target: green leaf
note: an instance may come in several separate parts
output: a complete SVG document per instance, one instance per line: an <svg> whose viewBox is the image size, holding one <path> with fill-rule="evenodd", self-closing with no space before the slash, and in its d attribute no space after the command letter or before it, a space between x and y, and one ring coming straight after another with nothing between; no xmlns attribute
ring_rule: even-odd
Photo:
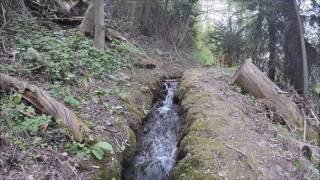
<svg viewBox="0 0 320 180"><path fill-rule="evenodd" d="M28 113L33 114L35 113L35 111L33 107L32 106L28 106L26 110Z"/></svg>
<svg viewBox="0 0 320 180"><path fill-rule="evenodd" d="M13 102L16 104L20 104L21 103L22 95L20 94L14 94L13 98Z"/></svg>
<svg viewBox="0 0 320 180"><path fill-rule="evenodd" d="M108 151L112 152L113 150L112 145L106 142L102 141L101 141L97 143L93 146L96 147L100 148L104 151L107 152Z"/></svg>
<svg viewBox="0 0 320 180"><path fill-rule="evenodd" d="M38 131L40 126L42 125L46 125L47 124L51 121L51 117L42 114L41 116L37 116L32 118L26 117L23 119L25 120L20 123L17 123L13 125L13 131L16 133L24 133L28 132L33 135L36 135Z"/></svg>
<svg viewBox="0 0 320 180"><path fill-rule="evenodd" d="M91 152L94 156L96 158L99 160L102 160L104 156L105 152L103 151L104 150L98 147L93 147L91 150Z"/></svg>
<svg viewBox="0 0 320 180"><path fill-rule="evenodd" d="M92 152L93 156L99 160L102 160L106 152L113 152L113 150L112 145L106 142L101 141L97 143L90 148L91 150L91 154Z"/></svg>
<svg viewBox="0 0 320 180"><path fill-rule="evenodd" d="M72 96L66 96L64 99L65 102L72 106L76 107L80 105L81 104L79 100L78 100Z"/></svg>

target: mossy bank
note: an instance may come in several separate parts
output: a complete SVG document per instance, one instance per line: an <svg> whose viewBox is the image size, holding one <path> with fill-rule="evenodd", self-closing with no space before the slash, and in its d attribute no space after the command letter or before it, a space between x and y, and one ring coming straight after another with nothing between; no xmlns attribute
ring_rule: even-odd
<svg viewBox="0 0 320 180"><path fill-rule="evenodd" d="M208 69L194 69L186 71L183 75L181 82L180 88L177 95L180 100L183 113L185 127L183 136L180 143L177 164L173 174L174 179L181 180L198 179L196 180L219 179L281 179L285 178L290 179L295 177L301 173L301 168L296 166L296 162L298 161L304 164L304 171L311 172L313 168L312 163L308 161L303 157L299 156L299 152L294 148L283 148L283 144L277 137L279 127L271 123L264 115L261 110L249 96L242 95L231 88L228 84L230 72L224 69L210 68ZM317 173L309 173L310 177L314 178L318 177Z"/></svg>

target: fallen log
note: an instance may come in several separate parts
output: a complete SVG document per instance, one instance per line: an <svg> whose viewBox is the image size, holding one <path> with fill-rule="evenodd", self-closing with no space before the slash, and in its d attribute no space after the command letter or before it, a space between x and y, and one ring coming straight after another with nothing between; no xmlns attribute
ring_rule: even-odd
<svg viewBox="0 0 320 180"><path fill-rule="evenodd" d="M283 94L281 89L264 74L253 64L249 61L246 61L235 74L231 81L231 84L236 84L240 86L244 92L249 93L253 95L257 98L264 98L271 102L275 106L288 127L290 131L294 131L299 130L297 131L303 132L304 124L304 118L302 114L298 108L296 104ZM311 140L318 139L319 135L317 130L313 129L312 126L308 126L307 132L307 139Z"/></svg>
<svg viewBox="0 0 320 180"><path fill-rule="evenodd" d="M49 20L56 23L63 25L80 25L83 19L83 17L74 17L62 18L56 17L54 18L48 18L48 20Z"/></svg>
<svg viewBox="0 0 320 180"><path fill-rule="evenodd" d="M45 114L50 115L56 120L61 120L64 126L69 129L71 134L75 140L81 142L85 140L90 139L90 129L81 121L77 118L73 111L69 109L63 104L54 99L55 98L50 97L46 91L36 86L9 76L5 74L0 73L0 88L8 90L14 90L22 94L23 98L27 101L34 105L37 109Z"/></svg>

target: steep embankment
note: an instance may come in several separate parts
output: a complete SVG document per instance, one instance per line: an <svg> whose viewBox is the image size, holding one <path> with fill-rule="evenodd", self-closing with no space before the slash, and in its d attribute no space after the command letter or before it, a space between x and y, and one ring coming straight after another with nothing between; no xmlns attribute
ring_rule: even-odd
<svg viewBox="0 0 320 180"><path fill-rule="evenodd" d="M210 69L195 69L187 71L183 75L180 88L178 94L184 114L184 121L185 125L184 136L180 143L177 165L173 174L175 179L242 179L291 179L299 177L317 178L317 170L311 165L310 161L303 157L299 151L298 140L293 140L293 135L289 135L285 128L273 124L266 116L264 110L259 105L253 97L243 95L232 90L228 85L229 78L226 72L214 68ZM313 154L313 163L317 163L318 156Z"/></svg>

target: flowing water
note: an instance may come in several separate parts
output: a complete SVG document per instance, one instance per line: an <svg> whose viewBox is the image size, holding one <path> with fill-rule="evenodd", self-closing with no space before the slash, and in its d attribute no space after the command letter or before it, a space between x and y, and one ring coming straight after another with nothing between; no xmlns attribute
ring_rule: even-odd
<svg viewBox="0 0 320 180"><path fill-rule="evenodd" d="M166 90L165 95L165 99L156 102L154 106L152 116L147 121L142 132L138 133L139 148L130 166L125 174L125 179L130 180L167 180L171 171L175 165L176 161L176 155L177 145L179 138L181 124L178 114L178 106L174 102L174 94L179 83L175 81L163 81Z"/></svg>

